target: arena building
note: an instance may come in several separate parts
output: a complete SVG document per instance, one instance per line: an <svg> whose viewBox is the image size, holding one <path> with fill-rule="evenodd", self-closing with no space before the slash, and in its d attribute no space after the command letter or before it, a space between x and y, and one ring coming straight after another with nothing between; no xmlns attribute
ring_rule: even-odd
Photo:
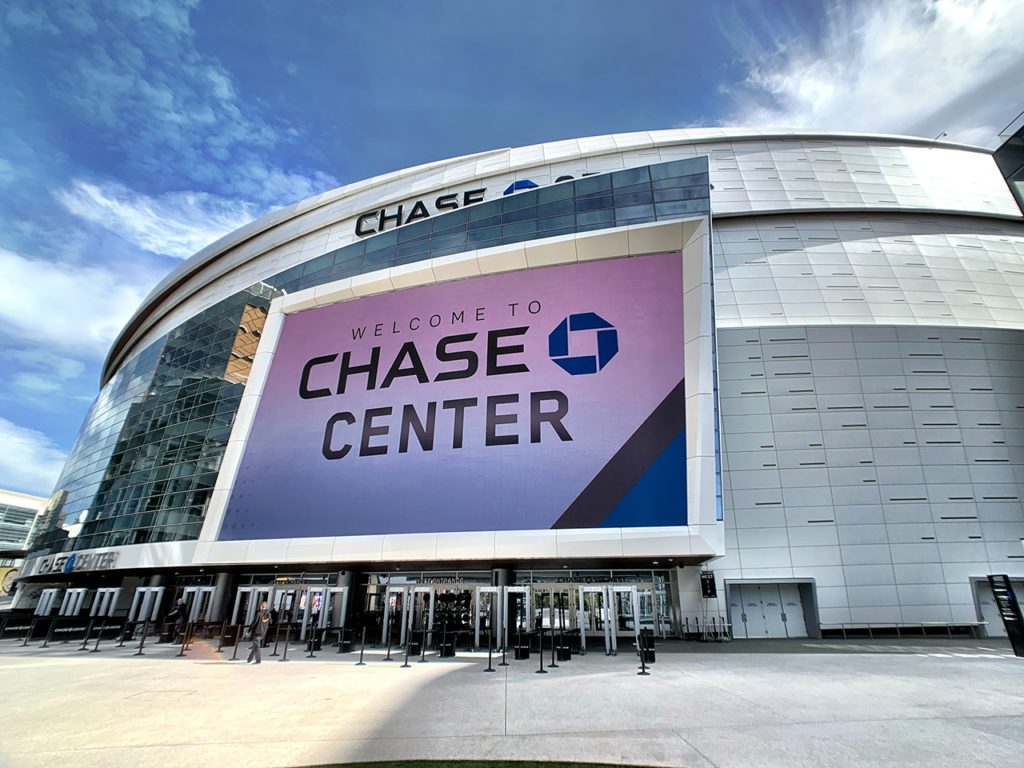
<svg viewBox="0 0 1024 768"><path fill-rule="evenodd" d="M735 637L814 636L852 626L960 629L987 621L990 634L1002 633L985 577L995 573L1024 579L1024 224L1019 206L988 150L919 138L820 132L697 129L618 134L486 152L406 169L333 190L257 220L194 255L158 285L118 336L105 362L101 391L85 419L22 571L17 605L43 614L84 612L156 618L184 593L194 619L243 623L262 598L305 631L367 621L381 630L447 625L480 643L480 632L560 626L609 649L644 626L666 637L728 626Z"/></svg>

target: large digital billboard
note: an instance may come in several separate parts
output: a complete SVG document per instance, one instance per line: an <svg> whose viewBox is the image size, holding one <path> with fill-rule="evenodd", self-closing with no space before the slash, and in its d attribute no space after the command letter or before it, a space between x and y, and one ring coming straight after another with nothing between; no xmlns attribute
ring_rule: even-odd
<svg viewBox="0 0 1024 768"><path fill-rule="evenodd" d="M397 291L305 310L286 316L218 537L223 540L405 533L686 525L686 507L682 256L677 252L529 269Z"/></svg>

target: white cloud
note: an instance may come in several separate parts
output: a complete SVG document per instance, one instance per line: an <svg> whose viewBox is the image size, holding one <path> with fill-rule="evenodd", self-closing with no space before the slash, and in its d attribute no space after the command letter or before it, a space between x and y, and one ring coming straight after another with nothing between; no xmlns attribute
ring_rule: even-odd
<svg viewBox="0 0 1024 768"><path fill-rule="evenodd" d="M42 496L49 496L64 464L67 455L43 433L16 424L0 417L0 488Z"/></svg>
<svg viewBox="0 0 1024 768"><path fill-rule="evenodd" d="M181 259L189 257L202 248L253 219L262 212L253 204L244 201L228 200L204 192L173 192L150 197L113 182L93 183L74 179L70 187L56 193L57 200L71 213L103 226L131 243L151 252Z"/></svg>
<svg viewBox="0 0 1024 768"><path fill-rule="evenodd" d="M6 333L44 344L76 358L102 359L115 336L161 275L143 270L115 270L29 259L0 247L0 320Z"/></svg>
<svg viewBox="0 0 1024 768"><path fill-rule="evenodd" d="M1019 0L948 0L892 2L860 3L833 2L829 7L824 35L813 43L800 39L778 40L773 50L747 62L748 76L744 83L730 93L737 107L727 124L903 133L931 137L945 131L949 140L997 147L999 130L1020 110L1023 94L1020 85L1024 63L1024 11Z"/></svg>

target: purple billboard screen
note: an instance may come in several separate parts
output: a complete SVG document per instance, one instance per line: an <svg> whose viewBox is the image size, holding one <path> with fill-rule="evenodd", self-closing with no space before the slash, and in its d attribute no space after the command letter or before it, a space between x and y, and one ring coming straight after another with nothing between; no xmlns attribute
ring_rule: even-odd
<svg viewBox="0 0 1024 768"><path fill-rule="evenodd" d="M220 531L221 540L376 534L686 525L682 258L679 252L539 268L414 288L307 310L286 316Z"/></svg>

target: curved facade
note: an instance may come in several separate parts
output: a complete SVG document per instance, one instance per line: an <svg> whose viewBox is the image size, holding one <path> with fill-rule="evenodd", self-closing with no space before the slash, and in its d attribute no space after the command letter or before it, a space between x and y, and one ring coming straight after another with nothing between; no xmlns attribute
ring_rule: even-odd
<svg viewBox="0 0 1024 768"><path fill-rule="evenodd" d="M663 595L665 619L678 633L707 608L697 575L713 568L719 596L713 607L740 636L800 635L847 624L968 624L989 619L990 596L978 583L988 572L1024 576L1020 494L1024 465L1024 228L1021 212L988 151L907 137L719 130L674 130L571 140L441 161L352 184L272 214L222 239L183 264L153 291L111 347L102 384L57 485L64 502L37 540L24 572L41 585L74 552L82 555L70 579L156 576L177 589L202 582L217 594L209 615L226 612L232 591L271 570L319 574L335 585L353 571L380 585L399 569L463 574L456 580L529 584L556 583L555 568L580 575L562 583L645 583ZM380 508L367 490L350 515L372 523L357 527L312 492L318 468L285 473L281 520L260 508L258 455L277 370L313 312L340 327L360 310L387 312L395 335L433 324L431 311L399 318L395 308L470 296L475 284L535 298L549 358L582 382L562 361L587 357L558 351L558 317L594 333L597 372L616 354L633 354L628 340L656 334L660 315L630 337L625 322L607 322L588 300L653 305L663 255L678 256L680 333L665 338L680 354L679 436L650 437L671 410L671 397L652 385L652 403L592 467L579 465L584 489L567 488L550 521L539 513L549 501L529 494L530 479L488 481L501 497L522 496L509 510L447 519L428 492L416 519L387 527L389 510L408 506L386 494L406 470L378 483ZM337 410L317 447L326 462L344 451L341 427L362 420L362 442L351 443L371 468L376 449L396 455L434 449L435 418L463 416L445 395L394 402L394 416ZM590 400L552 380L522 393L520 448L530 440L553 450L576 428L559 416ZM392 367L365 356L350 369L368 393L413 379L431 386L446 374L431 369L422 347L397 349ZM299 390L304 401L342 403L349 350L311 347ZM487 398L486 446L511 438L513 419L504 390ZM487 327L486 373L515 373L499 363L519 320ZM641 434L659 447L634 475L624 472ZM578 308L555 310L560 289L594 284ZM439 363L456 360L459 329L433 343ZM485 363L484 347L476 353L460 347L466 379ZM522 464L542 474L562 459L531 457L523 447ZM426 456L465 471L467 453ZM457 479L469 499L480 466ZM655 379L653 358L631 373L639 380ZM665 490L668 474L686 484L680 499ZM439 326L468 309L460 305L437 313ZM640 283L643 264L652 264L651 283ZM574 438L574 451L601 441Z"/></svg>

